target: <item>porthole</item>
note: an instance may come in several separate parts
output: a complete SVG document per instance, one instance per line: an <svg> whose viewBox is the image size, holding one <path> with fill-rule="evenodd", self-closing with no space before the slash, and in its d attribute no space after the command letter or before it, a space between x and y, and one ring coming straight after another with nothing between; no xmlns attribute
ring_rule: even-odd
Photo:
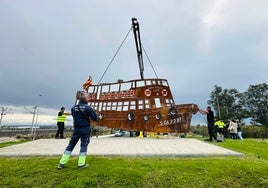
<svg viewBox="0 0 268 188"><path fill-rule="evenodd" d="M133 121L135 118L135 114L133 112L129 112L127 115L128 121Z"/></svg>
<svg viewBox="0 0 268 188"><path fill-rule="evenodd" d="M99 116L98 116L101 121L104 117L104 114L103 113L99 113Z"/></svg>
<svg viewBox="0 0 268 188"><path fill-rule="evenodd" d="M145 122L149 121L150 118L149 115L147 115L147 114L143 116L144 121L147 121Z"/></svg>
<svg viewBox="0 0 268 188"><path fill-rule="evenodd" d="M159 120L163 117L162 116L160 113L156 113L155 115L155 119L158 120Z"/></svg>
<svg viewBox="0 0 268 188"><path fill-rule="evenodd" d="M177 113L177 111L175 107L173 106L172 106L169 111L170 115L175 116Z"/></svg>

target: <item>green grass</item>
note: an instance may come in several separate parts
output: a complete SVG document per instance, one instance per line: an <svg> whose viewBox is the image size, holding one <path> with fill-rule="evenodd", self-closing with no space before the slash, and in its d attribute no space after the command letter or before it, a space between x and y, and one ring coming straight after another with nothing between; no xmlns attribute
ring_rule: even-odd
<svg viewBox="0 0 268 188"><path fill-rule="evenodd" d="M61 170L56 169L59 158L55 157L10 158L0 157L0 187L96 187L153 187L188 187L192 188L197 187L218 187L250 187L254 188L263 187L268 188L268 142L261 140L252 140L248 139L243 141L226 139L226 141L221 143L212 143L220 146L244 153L246 157L222 157L200 158L180 158L172 157L168 158L154 157L112 157L88 156L87 161L91 167L79 171L76 169L77 161L77 157L72 157L65 169Z"/></svg>
<svg viewBox="0 0 268 188"><path fill-rule="evenodd" d="M26 141L21 141L23 140L19 141L11 141L0 143L0 148L9 146L22 143Z"/></svg>
<svg viewBox="0 0 268 188"><path fill-rule="evenodd" d="M242 141L238 140L235 140L227 139L223 142L215 143L216 144L223 147L241 152L245 154L249 158L261 158L266 160L267 162L268 160L268 140L256 139L246 139Z"/></svg>

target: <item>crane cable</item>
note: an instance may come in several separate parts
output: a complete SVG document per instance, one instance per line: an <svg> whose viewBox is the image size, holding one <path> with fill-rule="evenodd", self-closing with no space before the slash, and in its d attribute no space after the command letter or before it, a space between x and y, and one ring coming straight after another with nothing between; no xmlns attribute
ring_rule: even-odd
<svg viewBox="0 0 268 188"><path fill-rule="evenodd" d="M112 59L108 65L106 69L102 75L98 83L98 85L99 85L105 74L113 61L121 48L126 39L130 32L132 28L132 26L127 33L124 39L120 45Z"/></svg>
<svg viewBox="0 0 268 188"><path fill-rule="evenodd" d="M143 49L148 60L151 66L156 77L157 79L158 77L154 68L149 58L149 56L148 56L144 47L141 42L142 49Z"/></svg>
<svg viewBox="0 0 268 188"><path fill-rule="evenodd" d="M132 30L132 26L127 33L125 37L118 48L115 54L109 63L107 67L101 77L99 81L98 80L98 85L99 85L104 76L111 65L113 61L117 55L119 51L123 45L131 30ZM142 44L141 42L142 49L143 49L148 60L151 66L156 77L157 79L158 77L154 68L147 53L146 52L146 51L143 45Z"/></svg>

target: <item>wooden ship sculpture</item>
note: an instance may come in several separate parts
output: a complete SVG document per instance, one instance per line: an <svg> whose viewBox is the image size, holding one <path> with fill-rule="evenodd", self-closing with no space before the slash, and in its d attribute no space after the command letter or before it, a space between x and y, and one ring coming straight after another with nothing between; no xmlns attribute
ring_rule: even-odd
<svg viewBox="0 0 268 188"><path fill-rule="evenodd" d="M140 38L139 24L136 18L132 18L132 28L134 35L141 78L127 81L119 80L117 82L109 83L102 83L95 85L92 82L91 76L83 86L84 91L77 91L76 100L78 104L80 93L85 91L89 94L90 98L89 104L93 109L99 113L99 121L90 123L93 125L129 131L138 131L160 133L188 133L191 121L192 115L198 111L198 106L195 104L180 104L176 105L173 99L172 93L167 80L159 78L151 78L145 79L143 74L144 66L143 68L142 46Z"/></svg>

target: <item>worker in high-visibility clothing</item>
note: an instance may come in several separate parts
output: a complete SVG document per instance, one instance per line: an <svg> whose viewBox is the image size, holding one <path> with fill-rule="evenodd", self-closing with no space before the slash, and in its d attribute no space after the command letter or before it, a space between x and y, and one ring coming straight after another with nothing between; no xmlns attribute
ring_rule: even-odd
<svg viewBox="0 0 268 188"><path fill-rule="evenodd" d="M217 126L217 132L221 133L222 134L223 134L223 130L226 125L225 124L222 120L219 120L215 122L215 126Z"/></svg>
<svg viewBox="0 0 268 188"><path fill-rule="evenodd" d="M67 113L66 114L65 109L63 106L58 113L57 120L57 125L58 129L55 136L56 139L61 138L59 139L64 139L64 130L66 118L66 115L71 115L71 113Z"/></svg>
<svg viewBox="0 0 268 188"><path fill-rule="evenodd" d="M223 135L224 131L225 123L221 120L219 120L215 122L215 126L217 127L217 142L220 142L224 141L224 133Z"/></svg>
<svg viewBox="0 0 268 188"><path fill-rule="evenodd" d="M78 160L78 170L84 169L84 168L88 167L88 164L86 164L87 148L89 143L90 143L91 121L98 121L99 119L98 115L94 110L93 108L88 105L88 103L90 99L88 93L84 92L82 93L81 93L79 98L79 102L77 105L73 106L71 110L73 118L73 131L72 136L68 145L65 149L59 162L58 167L59 170L64 169L67 164L70 158L72 152L79 140L80 140L80 150Z"/></svg>

